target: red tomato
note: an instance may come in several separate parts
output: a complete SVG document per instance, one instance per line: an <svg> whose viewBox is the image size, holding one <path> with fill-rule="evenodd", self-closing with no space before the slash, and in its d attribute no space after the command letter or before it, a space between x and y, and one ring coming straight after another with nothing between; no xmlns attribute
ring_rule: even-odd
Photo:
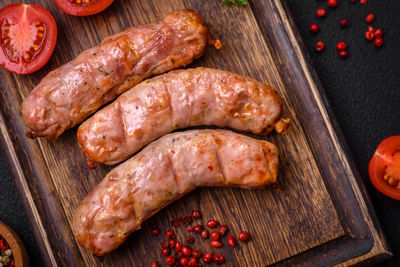
<svg viewBox="0 0 400 267"><path fill-rule="evenodd" d="M96 14L104 10L110 5L112 4L114 0L54 0L54 1L58 7L66 13L71 15L78 16L84 16Z"/></svg>
<svg viewBox="0 0 400 267"><path fill-rule="evenodd" d="M372 182L375 187L382 193L390 197L395 199L400 200L400 136L394 136L387 138L380 143L378 147L370 161L369 166L369 175Z"/></svg>
<svg viewBox="0 0 400 267"><path fill-rule="evenodd" d="M0 10L0 24L1 30L0 41L0 65L12 72L19 74L28 74L36 71L47 63L53 52L57 38L57 28L55 20L48 10L38 5L29 5L17 3L6 6Z"/></svg>

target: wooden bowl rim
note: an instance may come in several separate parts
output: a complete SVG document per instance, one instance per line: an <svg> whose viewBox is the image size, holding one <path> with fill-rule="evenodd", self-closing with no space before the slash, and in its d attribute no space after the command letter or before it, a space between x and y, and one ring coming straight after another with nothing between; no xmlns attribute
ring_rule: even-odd
<svg viewBox="0 0 400 267"><path fill-rule="evenodd" d="M0 222L0 236L6 240L10 247L13 253L15 264L16 267L21 267L19 266L25 267L29 266L29 260L27 252L25 247L22 241L18 235L16 234L14 230L7 225L1 221Z"/></svg>

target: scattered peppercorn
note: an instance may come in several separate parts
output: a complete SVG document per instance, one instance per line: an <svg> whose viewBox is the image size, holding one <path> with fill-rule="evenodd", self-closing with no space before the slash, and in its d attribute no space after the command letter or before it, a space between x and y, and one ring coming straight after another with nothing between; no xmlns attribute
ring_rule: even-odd
<svg viewBox="0 0 400 267"><path fill-rule="evenodd" d="M374 32L370 31L366 31L365 34L365 39L369 40L369 41L373 40L375 36Z"/></svg>
<svg viewBox="0 0 400 267"><path fill-rule="evenodd" d="M383 30L381 28L377 28L374 32L375 36L376 37L380 38L383 37Z"/></svg>
<svg viewBox="0 0 400 267"><path fill-rule="evenodd" d="M159 264L155 261L153 261L150 266L151 267L159 267Z"/></svg>
<svg viewBox="0 0 400 267"><path fill-rule="evenodd" d="M325 44L321 41L317 41L319 42L315 43L314 47L316 51L320 52L324 50Z"/></svg>
<svg viewBox="0 0 400 267"><path fill-rule="evenodd" d="M195 242L193 241L195 241L193 236L187 236L185 239L185 243L191 244Z"/></svg>
<svg viewBox="0 0 400 267"><path fill-rule="evenodd" d="M170 249L168 248L162 248L161 250L161 254L164 256L166 256L170 255Z"/></svg>
<svg viewBox="0 0 400 267"><path fill-rule="evenodd" d="M201 218L201 215L198 210L192 210L191 215L192 218L197 219Z"/></svg>
<svg viewBox="0 0 400 267"><path fill-rule="evenodd" d="M210 241L210 245L213 247L220 248L218 247L222 247L222 243L218 241L214 240L212 241Z"/></svg>
<svg viewBox="0 0 400 267"><path fill-rule="evenodd" d="M185 266L188 264L188 259L185 257L180 258L180 262L179 260L180 264L180 265Z"/></svg>
<svg viewBox="0 0 400 267"><path fill-rule="evenodd" d="M350 25L350 23L348 19L346 18L344 18L339 21L341 27L346 28L348 28Z"/></svg>
<svg viewBox="0 0 400 267"><path fill-rule="evenodd" d="M313 23L314 24L311 24L309 29L310 29L311 32L315 33L319 31L319 26L317 24Z"/></svg>
<svg viewBox="0 0 400 267"><path fill-rule="evenodd" d="M204 239L207 239L208 237L208 231L207 230L203 230L201 233L201 237Z"/></svg>
<svg viewBox="0 0 400 267"><path fill-rule="evenodd" d="M171 255L166 257L166 261L167 265L171 266L175 264L176 261L174 256Z"/></svg>
<svg viewBox="0 0 400 267"><path fill-rule="evenodd" d="M171 248L175 248L176 244L176 241L174 240L169 240L169 247Z"/></svg>
<svg viewBox="0 0 400 267"><path fill-rule="evenodd" d="M201 233L203 230L204 229L202 225L198 224L200 225L196 225L193 229L193 231L199 234L201 234Z"/></svg>
<svg viewBox="0 0 400 267"><path fill-rule="evenodd" d="M322 8L320 8L316 10L316 15L318 18L322 18L326 17L326 10Z"/></svg>
<svg viewBox="0 0 400 267"><path fill-rule="evenodd" d="M366 22L368 23L372 23L375 17L375 15L371 13L367 15L366 18Z"/></svg>
<svg viewBox="0 0 400 267"><path fill-rule="evenodd" d="M342 59L346 59L349 55L347 51L345 50L341 51L339 51L338 54Z"/></svg>
<svg viewBox="0 0 400 267"><path fill-rule="evenodd" d="M193 227L187 227L186 230L188 232L193 232Z"/></svg>
<svg viewBox="0 0 400 267"><path fill-rule="evenodd" d="M243 242L247 242L250 241L250 235L249 233L245 231L241 231L238 236L238 239Z"/></svg>
<svg viewBox="0 0 400 267"><path fill-rule="evenodd" d="M189 260L189 266L196 266L197 264L197 259L193 257Z"/></svg>
<svg viewBox="0 0 400 267"><path fill-rule="evenodd" d="M171 221L171 225L176 228L178 228L180 225L180 219L175 219Z"/></svg>
<svg viewBox="0 0 400 267"><path fill-rule="evenodd" d="M176 236L174 231L171 229L169 231L168 229L165 233L166 238L169 239L175 239Z"/></svg>
<svg viewBox="0 0 400 267"><path fill-rule="evenodd" d="M330 8L334 8L337 7L338 3L338 1L336 0L328 0L328 5Z"/></svg>
<svg viewBox="0 0 400 267"><path fill-rule="evenodd" d="M342 51L347 49L347 44L344 42L338 42L336 48L337 46L337 50L339 51Z"/></svg>
<svg viewBox="0 0 400 267"><path fill-rule="evenodd" d="M191 217L189 216L183 215L183 217L182 215L180 219L182 224L182 225L186 226L190 224L191 222Z"/></svg>
<svg viewBox="0 0 400 267"><path fill-rule="evenodd" d="M160 233L160 229L158 228L153 228L151 232L152 235L154 236L158 236Z"/></svg>
<svg viewBox="0 0 400 267"><path fill-rule="evenodd" d="M175 250L177 251L181 251L182 247L182 244L180 242L176 242L175 246Z"/></svg>
<svg viewBox="0 0 400 267"><path fill-rule="evenodd" d="M376 47L381 47L383 44L383 39L381 37L377 37L376 39L375 37L374 44Z"/></svg>
<svg viewBox="0 0 400 267"><path fill-rule="evenodd" d="M211 228L215 228L217 226L218 222L215 220L209 220L207 223L207 227Z"/></svg>
<svg viewBox="0 0 400 267"><path fill-rule="evenodd" d="M210 252L208 252L204 254L203 257L203 261L206 263L211 263L211 262L213 259L213 254Z"/></svg>
<svg viewBox="0 0 400 267"><path fill-rule="evenodd" d="M220 225L218 229L218 232L222 235L220 236L224 236L228 230L228 227L225 225Z"/></svg>
<svg viewBox="0 0 400 267"><path fill-rule="evenodd" d="M181 251L184 256L190 256L192 252L191 248L188 246L183 246Z"/></svg>
<svg viewBox="0 0 400 267"><path fill-rule="evenodd" d="M169 242L168 241L164 241L161 243L161 247L164 248L168 248L169 246Z"/></svg>
<svg viewBox="0 0 400 267"><path fill-rule="evenodd" d="M367 4L367 0L360 0L360 3L363 4Z"/></svg>
<svg viewBox="0 0 400 267"><path fill-rule="evenodd" d="M200 250L193 250L192 252L192 256L195 258L199 258L203 255L202 254Z"/></svg>
<svg viewBox="0 0 400 267"><path fill-rule="evenodd" d="M215 254L213 260L214 258L214 262L218 263L216 264L220 264L224 263L225 260L223 256L219 254Z"/></svg>
<svg viewBox="0 0 400 267"><path fill-rule="evenodd" d="M220 237L220 233L215 231L212 231L210 234L210 238L214 240L218 240Z"/></svg>
<svg viewBox="0 0 400 267"><path fill-rule="evenodd" d="M236 243L236 242L233 236L231 235L229 235L227 239L228 243L231 247L234 247Z"/></svg>

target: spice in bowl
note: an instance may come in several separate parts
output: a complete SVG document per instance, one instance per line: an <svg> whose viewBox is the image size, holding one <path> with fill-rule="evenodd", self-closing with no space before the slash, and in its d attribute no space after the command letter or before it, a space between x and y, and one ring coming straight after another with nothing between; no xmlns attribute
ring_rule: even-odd
<svg viewBox="0 0 400 267"><path fill-rule="evenodd" d="M1 236L0 237L0 267L15 266L15 262L13 254L11 249L9 245L5 239Z"/></svg>

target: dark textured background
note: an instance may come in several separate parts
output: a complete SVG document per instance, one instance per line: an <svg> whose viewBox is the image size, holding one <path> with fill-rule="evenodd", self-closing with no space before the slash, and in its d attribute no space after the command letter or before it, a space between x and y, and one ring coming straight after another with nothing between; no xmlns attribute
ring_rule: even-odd
<svg viewBox="0 0 400 267"><path fill-rule="evenodd" d="M326 18L322 20L315 18L315 10L319 7L326 7L326 1L320 2L316 0L288 0L289 5L315 67L325 89L337 119L352 153L371 198L382 227L395 255L393 258L381 264L381 266L400 266L400 201L391 200L375 190L369 180L367 170L369 160L380 141L388 136L400 134L400 17L400 0L371 0L365 5L359 4L350 4L348 0L339 0L339 6L335 9L327 8L328 14ZM5 161L5 156L0 152L0 220L11 226L22 238L28 250L32 266L42 266L41 256L35 246L35 242L12 181L10 172ZM369 13L374 13L376 17L373 25L384 29L385 34L383 47L377 49L363 38L363 34L366 29L365 16ZM335 46L338 41L348 42L350 56L347 60L343 60L338 57ZM321 53L315 52L313 48L314 43L319 40L324 41L326 45L325 51ZM346 16L350 21L351 26L347 29L341 29L337 21ZM320 27L320 33L312 34L308 29L309 25L316 21Z"/></svg>

